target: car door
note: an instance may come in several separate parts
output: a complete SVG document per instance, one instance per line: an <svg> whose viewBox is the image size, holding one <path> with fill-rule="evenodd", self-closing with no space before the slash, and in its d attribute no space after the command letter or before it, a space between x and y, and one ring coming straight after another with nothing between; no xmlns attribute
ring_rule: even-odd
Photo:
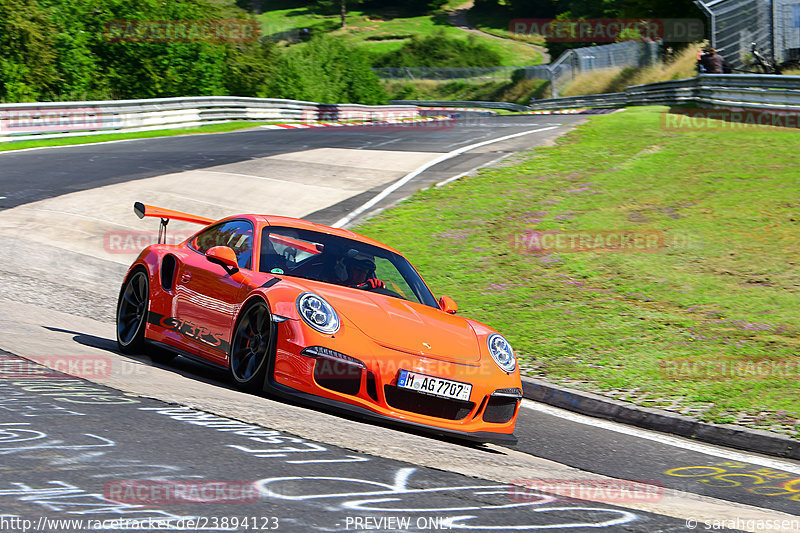
<svg viewBox="0 0 800 533"><path fill-rule="evenodd" d="M205 253L214 246L229 246L236 254L240 270L244 273L252 269L253 236L254 232L253 224L247 220L231 220L209 227L190 241L189 248L193 253L189 253L178 268L175 300L173 306L175 313L174 325L191 351L215 362L224 364L227 360L232 326L241 302L248 289L244 283L245 276L230 273L220 265L207 260Z"/></svg>

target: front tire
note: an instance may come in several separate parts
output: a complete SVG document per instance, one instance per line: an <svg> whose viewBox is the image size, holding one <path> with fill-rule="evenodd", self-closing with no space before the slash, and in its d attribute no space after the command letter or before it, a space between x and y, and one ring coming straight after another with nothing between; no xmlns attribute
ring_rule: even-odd
<svg viewBox="0 0 800 533"><path fill-rule="evenodd" d="M265 301L259 299L249 304L241 314L236 324L231 344L229 363L229 370L234 385L241 390L252 391L259 389L263 384L265 375L269 364L272 350L274 333L270 310Z"/></svg>
<svg viewBox="0 0 800 533"><path fill-rule="evenodd" d="M149 285L147 273L142 269L137 269L131 275L121 289L117 307L116 322L117 342L120 352L127 354L138 354L144 351L145 338L144 334L147 320L149 299Z"/></svg>

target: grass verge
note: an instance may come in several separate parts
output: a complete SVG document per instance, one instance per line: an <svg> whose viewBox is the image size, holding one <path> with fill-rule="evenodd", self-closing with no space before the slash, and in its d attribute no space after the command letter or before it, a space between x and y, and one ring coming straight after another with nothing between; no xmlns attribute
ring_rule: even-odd
<svg viewBox="0 0 800 533"><path fill-rule="evenodd" d="M16 150L30 148L61 146L83 144L90 144L111 141L131 139L137 139L211 133L221 133L251 128L274 123L272 122L232 122L228 123L196 127L124 133L113 133L59 138L23 141L12 141L0 143L0 151Z"/></svg>
<svg viewBox="0 0 800 533"><path fill-rule="evenodd" d="M517 350L524 373L595 390L631 392L636 397L648 396L651 406L679 405L686 412L696 409L704 421L735 422L784 431L796 437L800 411L800 308L797 304L800 293L800 187L795 173L800 161L796 131L784 129L733 129L711 120L717 130L669 131L662 124L666 107L649 107L596 117L559 140L558 145L519 155L513 165L483 170L479 175L420 193L361 226L358 230L404 251L425 276L435 293L453 295L464 315L484 321L506 334ZM645 250L525 253L535 232L557 232L569 237L593 232L601 236L616 230L656 236L661 244Z"/></svg>

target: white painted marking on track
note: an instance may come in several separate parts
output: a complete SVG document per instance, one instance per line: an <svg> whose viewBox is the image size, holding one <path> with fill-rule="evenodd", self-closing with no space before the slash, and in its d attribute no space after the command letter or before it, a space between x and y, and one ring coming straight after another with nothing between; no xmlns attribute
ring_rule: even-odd
<svg viewBox="0 0 800 533"><path fill-rule="evenodd" d="M457 175L442 181L435 184L436 189L437 188L441 187L458 179L467 176L481 168L491 166L513 155L513 153L509 153L501 156L488 162L475 167L466 172Z"/></svg>
<svg viewBox="0 0 800 533"><path fill-rule="evenodd" d="M401 137L399 138L391 139L386 141L375 144L368 143L365 145L356 148L356 150L372 150L378 147L385 146L385 145L397 142L405 139Z"/></svg>
<svg viewBox="0 0 800 533"><path fill-rule="evenodd" d="M679 448L734 461L748 463L785 471L800 474L800 464L784 460L765 457L741 451L730 450L708 444L701 443L678 437L625 425L568 411L525 399L521 402L523 407L574 422L592 426L643 439L657 442Z"/></svg>
<svg viewBox="0 0 800 533"><path fill-rule="evenodd" d="M423 172L437 164L471 150L490 144L500 142L522 136L545 131L556 129L556 126L551 126L517 133L469 145L446 153L436 158L421 166L386 188L370 200L344 217L334 223L333 227L343 227L351 222L357 217Z"/></svg>
<svg viewBox="0 0 800 533"><path fill-rule="evenodd" d="M7 198L8 197L2 196L0 196L0 200L3 200Z"/></svg>

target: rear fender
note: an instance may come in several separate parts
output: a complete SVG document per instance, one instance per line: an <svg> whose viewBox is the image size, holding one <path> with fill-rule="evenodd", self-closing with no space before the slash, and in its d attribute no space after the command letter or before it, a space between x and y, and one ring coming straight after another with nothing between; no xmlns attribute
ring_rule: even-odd
<svg viewBox="0 0 800 533"><path fill-rule="evenodd" d="M164 316L168 316L172 307L172 300L173 296L162 289L160 281L160 268L161 260L165 254L165 250L160 250L161 245L153 245L144 249L133 263L126 273L122 286L124 286L135 271L143 269L147 272L149 287L149 304L148 308L149 312L158 314ZM145 336L150 337L154 327L148 318L148 322L146 325Z"/></svg>

